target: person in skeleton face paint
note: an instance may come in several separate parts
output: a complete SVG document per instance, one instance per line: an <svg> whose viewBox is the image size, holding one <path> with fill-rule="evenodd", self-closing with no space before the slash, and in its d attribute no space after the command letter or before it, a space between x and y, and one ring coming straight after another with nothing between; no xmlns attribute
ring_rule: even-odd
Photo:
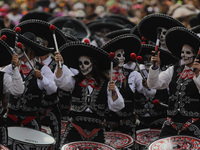
<svg viewBox="0 0 200 150"><path fill-rule="evenodd" d="M137 53L138 53L141 47L141 41L136 35L124 34L116 37L112 39L101 48L105 50L109 53L113 51L115 53L115 57L119 62L118 66L115 67L113 71L113 81L114 79L116 85L119 89L125 101L125 108L116 113L109 111L106 114L106 131L109 132L121 132L129 135L133 137L134 138L136 137L136 133L135 129L136 127L136 123L135 125L136 119L134 114L135 102L135 95L138 93L142 94L144 93L147 95L151 95L152 91L143 86L142 81L143 80L141 74L137 71L130 69L124 68L124 63L131 61L130 55L132 52ZM132 46L130 48L130 42Z"/></svg>
<svg viewBox="0 0 200 150"><path fill-rule="evenodd" d="M161 129L162 125L166 119L167 113L167 108L161 105L154 105L154 100L158 100L161 102L159 103L167 104L168 102L168 92L167 88L161 90L151 89L153 94L153 92L155 93L150 96L142 95L137 95L135 102L135 112L138 116L139 121L140 119L140 123L137 127L137 130L145 129L149 128L156 129ZM154 45L146 44L142 44L142 47L138 55L142 57L143 59L140 63L140 67L141 73L144 77L143 82L146 86L147 84L146 78L147 79L148 78L150 66L152 65L151 61L152 51L156 49ZM179 59L174 58L172 54L160 48L159 49L163 61L166 65L170 61L171 63L173 59L175 63ZM160 71L162 71L161 68Z"/></svg>
<svg viewBox="0 0 200 150"><path fill-rule="evenodd" d="M165 121L161 130L160 136L161 138L170 136L179 135L186 135L195 137L200 138L200 92L200 78L199 74L200 70L200 60L195 58L198 53L200 45L200 39L197 34L186 28L182 27L174 27L167 31L166 36L166 44L171 53L182 60L182 65L174 65L170 67L165 71L159 73L159 69L160 61L164 61L160 57L160 51L156 56L152 56L151 61L156 63L154 67L150 67L149 76L147 81L150 88L161 89L165 88L169 88L169 103L167 113L167 120Z"/></svg>
<svg viewBox="0 0 200 150"><path fill-rule="evenodd" d="M110 60L109 56L106 52L99 48L93 46L89 44L80 42L75 42L73 43L65 44L60 51L62 53L56 52L55 60L58 64L59 61L63 62L67 62L68 66L79 69L79 73L74 76L69 76L63 73L62 69L58 67L55 73L55 81L58 87L66 91L70 91L72 96L70 114L69 112L70 121L61 140L60 148L66 143L77 141L94 141L103 143L105 142L104 135L104 128L102 125L104 118L105 110L108 109L116 112L120 110L124 107L124 101L118 89L113 81L109 81L105 73L105 71L109 69L110 65ZM115 65L117 60L113 60ZM112 91L112 94L109 92Z"/></svg>

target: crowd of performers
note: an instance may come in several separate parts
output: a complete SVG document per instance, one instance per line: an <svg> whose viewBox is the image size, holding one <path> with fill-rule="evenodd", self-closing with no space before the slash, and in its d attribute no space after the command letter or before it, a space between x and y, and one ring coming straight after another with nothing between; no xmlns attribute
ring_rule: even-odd
<svg viewBox="0 0 200 150"><path fill-rule="evenodd" d="M1 54L0 59L1 68L0 75L1 100L0 107L0 144L8 146L8 127L14 126L27 127L41 131L41 125L49 127L56 142L55 147L56 150L61 149L64 144L77 141L92 141L105 143L105 132L119 132L127 134L136 139L136 131L149 128L162 130L159 138L169 137L176 135L185 135L200 138L200 82L199 71L200 73L199 53L200 39L198 35L199 28L198 26L191 29L186 28L183 24L167 15L161 14L152 14L143 18L138 25L132 24L126 17L112 15L84 24L76 19L68 17L55 18L50 21L39 20L30 18L22 21L12 29L1 29L0 34L1 38L0 45ZM61 137L61 121L67 121L67 126ZM135 145L131 149L138 149Z"/></svg>

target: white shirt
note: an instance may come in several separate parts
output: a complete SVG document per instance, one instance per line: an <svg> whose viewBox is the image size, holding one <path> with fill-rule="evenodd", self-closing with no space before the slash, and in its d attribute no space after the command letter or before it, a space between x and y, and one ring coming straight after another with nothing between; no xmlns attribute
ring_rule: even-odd
<svg viewBox="0 0 200 150"><path fill-rule="evenodd" d="M129 74L128 78L128 82L129 86L133 93L135 93L136 89L139 93L146 95L144 96L150 97L155 95L155 90L151 89L150 90L143 86L142 81L143 79L141 75L138 71L133 71ZM122 72L122 70L120 69L117 71ZM117 70L113 70L114 73Z"/></svg>
<svg viewBox="0 0 200 150"><path fill-rule="evenodd" d="M62 89L66 91L68 91L72 92L74 88L75 84L75 80L72 76L68 75L61 74L63 75L59 78L58 79L55 75L55 79L54 79L57 86ZM113 101L111 96L110 98L110 92L107 86L107 91L108 105L109 109L115 112L120 110L125 107L124 102L124 98L123 100L121 93L120 95L119 91L117 87L115 89L118 95L118 99L114 101ZM90 93L91 93L93 89L89 86L88 87ZM90 110L85 110L88 111Z"/></svg>
<svg viewBox="0 0 200 150"><path fill-rule="evenodd" d="M4 74L3 83L3 93L6 94L19 95L23 93L24 91L24 86L22 78L19 72L17 67L13 70L12 71L12 75L11 75L7 73Z"/></svg>
<svg viewBox="0 0 200 150"><path fill-rule="evenodd" d="M167 70L160 72L159 73L159 69L153 70L152 71L152 67L151 65L149 72L149 74L147 82L149 87L152 88L159 89L163 89L168 88L170 82L171 82L174 70L174 66L170 66ZM197 87L199 91L200 94L200 76L196 77L194 74L193 80ZM184 71L185 70L188 69L185 65Z"/></svg>
<svg viewBox="0 0 200 150"><path fill-rule="evenodd" d="M43 75L43 80L37 79L37 83L38 87L42 90L45 89L48 95L52 94L56 92L57 92L57 86L55 84L54 79L54 75L49 67L45 66L43 66L40 71L41 71L42 77ZM2 69L2 71L3 71L11 75L12 73L12 66L11 64ZM31 69L32 69L31 64L30 66L29 62L23 63L25 62L21 62L26 65ZM31 62L33 65L32 59ZM26 77L26 75L23 76Z"/></svg>

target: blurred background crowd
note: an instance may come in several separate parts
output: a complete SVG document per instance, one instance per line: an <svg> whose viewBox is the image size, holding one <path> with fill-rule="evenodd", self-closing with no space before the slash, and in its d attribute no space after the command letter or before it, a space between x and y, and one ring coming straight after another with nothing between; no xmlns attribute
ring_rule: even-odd
<svg viewBox="0 0 200 150"><path fill-rule="evenodd" d="M199 24L200 24L200 17L199 13L200 7L200 0L140 0L0 0L0 16L3 20L5 24L0 27L7 27L18 24L21 18L29 12L33 10L40 10L48 13L51 17L45 19L51 20L53 18L61 16L70 16L79 19L85 23L88 23L97 19L97 18L101 18L108 14L118 14L125 15L132 23L138 24L143 17L149 14L156 13L160 13L167 14L180 21L187 27L190 28Z"/></svg>

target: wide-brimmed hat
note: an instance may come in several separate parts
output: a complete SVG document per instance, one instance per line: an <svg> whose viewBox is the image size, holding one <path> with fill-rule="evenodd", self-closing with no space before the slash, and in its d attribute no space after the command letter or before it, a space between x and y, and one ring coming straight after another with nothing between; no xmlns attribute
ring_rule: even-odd
<svg viewBox="0 0 200 150"><path fill-rule="evenodd" d="M76 68L74 69L79 69L79 65L78 60L80 56L86 56L90 57L95 60L95 61L101 70L109 70L110 68L111 59L114 63L113 62L114 66L118 65L118 61L115 59L113 59L110 58L108 53L102 49L87 43L84 43L80 41L74 41L76 42L71 42L67 43L60 48L60 52L64 60L64 64L68 66L69 67Z"/></svg>
<svg viewBox="0 0 200 150"><path fill-rule="evenodd" d="M101 47L103 49L109 53L111 52L115 52L115 51L120 49L124 49L125 53L125 63L131 61L131 59L130 54L133 53L137 54L140 51L141 47L141 41L137 36L132 34L133 35L129 34L125 34L118 36L108 41L105 45Z"/></svg>
<svg viewBox="0 0 200 150"><path fill-rule="evenodd" d="M145 37L148 41L149 40L153 42L156 42L157 36L157 31L158 27L162 27L168 30L169 29L173 27L179 26L184 27L184 25L182 23L168 15L164 14L156 13L157 14L152 14L148 15L141 19L140 23L138 25L138 29L141 35Z"/></svg>
<svg viewBox="0 0 200 150"><path fill-rule="evenodd" d="M197 54L199 49L200 43L200 39L196 33L184 27L174 27L170 29L169 29L166 34L165 39L166 45L170 52L177 57L181 59L181 51L184 44L191 46L196 53Z"/></svg>
<svg viewBox="0 0 200 150"><path fill-rule="evenodd" d="M171 53L161 48L159 48L157 49L161 52L160 53L161 66L164 65L168 65L173 64L179 61L179 58L176 57ZM138 52L138 56L142 56L140 57L144 58L144 56L150 54L148 55L152 55L152 51L155 51L155 45L147 44L142 44L142 47L139 53ZM143 63L142 61L141 63Z"/></svg>
<svg viewBox="0 0 200 150"><path fill-rule="evenodd" d="M59 17L55 18L50 21L49 22L49 23L54 25L64 32L66 32L61 29L65 28L69 28L73 31L68 33L68 30L66 33L70 34L74 36L80 40L82 40L82 39L90 37L90 33L91 35L89 28L81 21L77 19L73 18L72 18L69 16L62 16L64 17Z"/></svg>
<svg viewBox="0 0 200 150"><path fill-rule="evenodd" d="M48 22L40 20L35 19L31 19L22 22L17 25L14 29L16 29L16 27L20 27L21 28L21 32L19 33L23 34L25 32L30 32L34 33L37 37L40 37L48 41L48 47L54 47L55 49L55 45L52 32L49 28L52 24L51 24ZM72 41L76 41L79 40L75 37L69 34L64 34L60 29L55 26L55 34L58 47L58 48L65 44L67 42Z"/></svg>
<svg viewBox="0 0 200 150"><path fill-rule="evenodd" d="M107 28L111 30L109 31L113 31L123 29L123 25L120 24L115 21L114 20L110 18L108 19L109 18L105 19L107 18L103 18L101 19L97 19L99 20L92 21L87 24L86 24L92 33L92 31L98 31L102 29L103 28Z"/></svg>
<svg viewBox="0 0 200 150"><path fill-rule="evenodd" d="M104 36L110 39L112 39L120 35L127 34L129 34L131 30L132 29L127 28L123 29L110 32Z"/></svg>
<svg viewBox="0 0 200 150"><path fill-rule="evenodd" d="M36 37L33 33L29 32L26 32L22 34L18 34L18 42L22 42L21 43L26 45L32 48L33 49L36 56L43 56L53 51L53 48L46 47L39 44ZM0 34L1 38L4 34L6 36L6 40L5 41L11 48L15 48L15 46L16 32L14 30L8 29L2 29L0 32Z"/></svg>
<svg viewBox="0 0 200 150"><path fill-rule="evenodd" d="M105 18L112 19L116 19L122 22L122 24L120 25L126 26L130 28L133 28L136 24L130 21L127 16L119 14L109 14L103 17Z"/></svg>
<svg viewBox="0 0 200 150"><path fill-rule="evenodd" d="M48 21L53 18L53 16L50 12L46 12L41 10L32 10L30 11L24 15L22 17L20 20L20 22L27 21L25 20L35 19L39 20Z"/></svg>
<svg viewBox="0 0 200 150"><path fill-rule="evenodd" d="M1 51L0 60L0 67L5 66L11 63L12 58L12 54L13 54L11 49L10 49L9 45L2 40L0 38L0 47Z"/></svg>

